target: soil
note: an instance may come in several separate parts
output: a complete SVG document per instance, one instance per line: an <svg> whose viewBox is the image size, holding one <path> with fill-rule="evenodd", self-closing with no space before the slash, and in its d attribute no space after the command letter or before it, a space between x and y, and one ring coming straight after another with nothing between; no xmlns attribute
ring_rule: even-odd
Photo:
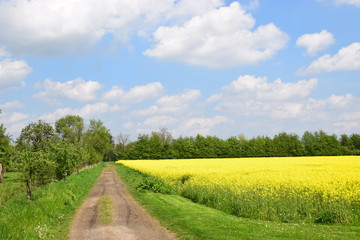
<svg viewBox="0 0 360 240"><path fill-rule="evenodd" d="M70 231L70 240L137 240L176 240L177 238L144 211L131 196L119 179L113 166L107 166L103 171L96 184L92 190L89 196L77 213L72 223ZM97 218L98 214L98 201L105 195L109 195L113 202L113 223L105 225L99 222Z"/></svg>

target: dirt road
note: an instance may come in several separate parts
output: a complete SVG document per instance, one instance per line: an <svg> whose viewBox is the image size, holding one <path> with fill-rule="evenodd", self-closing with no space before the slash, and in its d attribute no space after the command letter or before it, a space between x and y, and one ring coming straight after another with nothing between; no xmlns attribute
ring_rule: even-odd
<svg viewBox="0 0 360 240"><path fill-rule="evenodd" d="M115 171L114 167L106 167L102 173L97 183L91 192L88 198L76 215L73 221L70 232L70 240L144 240L177 240L174 236L146 213L135 201L129 194L119 180ZM113 217L113 222L107 225L100 223L97 218L98 214L98 202L104 195L108 195L112 199L114 208Z"/></svg>

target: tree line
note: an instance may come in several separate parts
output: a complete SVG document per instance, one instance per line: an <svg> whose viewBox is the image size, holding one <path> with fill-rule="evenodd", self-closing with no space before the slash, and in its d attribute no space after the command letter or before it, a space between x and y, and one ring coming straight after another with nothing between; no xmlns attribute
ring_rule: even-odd
<svg viewBox="0 0 360 240"><path fill-rule="evenodd" d="M70 174L78 172L84 167L104 161L112 161L120 159L179 159L202 158L230 158L253 157L282 157L303 156L360 155L360 134L348 135L344 134L339 137L335 135L329 135L322 131L311 132L307 131L300 137L296 134L284 132L276 135L272 138L267 136L260 136L248 139L243 135L236 136L225 139L221 139L215 136L202 136L173 138L170 132L166 129L161 129L150 134L139 134L136 141L130 141L130 134L119 133L116 145L109 129L105 127L102 121L92 119L86 128L83 118L73 115L68 115L59 119L53 124L41 120L29 124L23 128L18 138L13 141L7 133L4 125L0 123L0 164L3 171L22 171L22 180L26 187L28 198L32 199L32 191L34 187L59 180L65 180Z"/></svg>
<svg viewBox="0 0 360 240"><path fill-rule="evenodd" d="M91 120L86 130L84 120L79 116L68 115L57 120L54 125L41 120L29 124L21 130L19 137L14 142L6 132L6 128L1 123L0 128L0 163L4 171L21 171L21 180L24 182L28 198L31 199L34 187L47 184L54 181L65 180L71 174L78 172L84 167L96 164L102 161L110 160L113 147L114 146L110 132L100 120Z"/></svg>
<svg viewBox="0 0 360 240"><path fill-rule="evenodd" d="M276 135L272 138L267 136L260 136L248 139L243 135L235 136L224 140L214 136L204 136L198 135L194 137L186 137L172 138L170 133L165 128L150 134L140 134L136 141L130 142L128 134L120 134L117 138L118 142L115 147L115 154L118 159L179 159L202 158L230 158L253 157L284 157L307 156L325 156L348 155L360 155L360 134L353 134L349 136L344 134L339 137L335 135L329 135L321 130L312 133L307 131L300 137L296 134L284 132Z"/></svg>

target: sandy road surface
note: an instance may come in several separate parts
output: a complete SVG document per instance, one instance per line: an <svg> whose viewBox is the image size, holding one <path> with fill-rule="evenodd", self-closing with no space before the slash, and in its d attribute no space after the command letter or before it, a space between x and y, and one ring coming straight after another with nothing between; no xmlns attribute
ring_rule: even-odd
<svg viewBox="0 0 360 240"><path fill-rule="evenodd" d="M172 234L164 228L156 221L149 216L135 201L129 194L125 188L120 182L115 171L114 167L106 167L102 173L97 183L91 192L89 196L83 205L78 211L73 221L70 232L70 240L156 240L176 240L173 234ZM97 202L105 195L109 195L114 204L113 223L108 225L101 224L97 221L98 209Z"/></svg>

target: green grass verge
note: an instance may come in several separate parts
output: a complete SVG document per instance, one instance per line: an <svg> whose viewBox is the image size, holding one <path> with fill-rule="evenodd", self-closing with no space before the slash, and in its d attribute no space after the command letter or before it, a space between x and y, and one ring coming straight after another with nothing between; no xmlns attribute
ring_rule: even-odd
<svg viewBox="0 0 360 240"><path fill-rule="evenodd" d="M138 190L142 183L148 181L143 178L147 177L138 172L128 169L121 165L117 165L117 170L121 178L131 193L138 201L142 205L146 208L149 213L160 221L165 226L177 235L181 240L194 240L207 239L211 240L252 239L256 240L261 239L267 240L272 239L283 239L316 240L324 239L335 240L343 240L360 239L360 226L354 225L334 224L330 225L320 224L295 224L253 220L237 217L193 202L180 196L159 193L155 193L150 191Z"/></svg>
<svg viewBox="0 0 360 240"><path fill-rule="evenodd" d="M21 173L19 172L5 172L3 181L0 185L0 206L2 205L12 197L22 191L25 191L25 187L23 183L22 183L20 179Z"/></svg>
<svg viewBox="0 0 360 240"><path fill-rule="evenodd" d="M98 219L100 223L105 224L111 224L113 221L113 202L109 195L105 195L99 200L98 204L99 210Z"/></svg>
<svg viewBox="0 0 360 240"><path fill-rule="evenodd" d="M55 239L60 240L68 238L69 226L75 212L81 205L96 181L102 170L106 164L100 164L100 165L73 175L69 176L66 181L61 181L37 188L34 192L32 201L28 201L25 193L18 194L9 200L0 207L0 239L22 240L33 239Z"/></svg>

